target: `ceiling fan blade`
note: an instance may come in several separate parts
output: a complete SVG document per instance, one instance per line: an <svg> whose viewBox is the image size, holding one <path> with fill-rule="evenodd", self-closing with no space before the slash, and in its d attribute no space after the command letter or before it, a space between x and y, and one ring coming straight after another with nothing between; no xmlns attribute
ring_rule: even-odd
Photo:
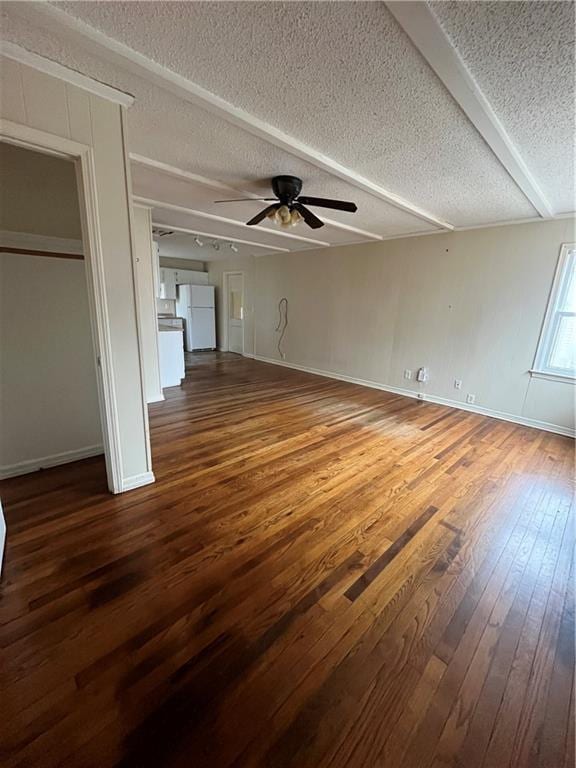
<svg viewBox="0 0 576 768"><path fill-rule="evenodd" d="M252 226L258 224L272 212L276 210L279 206L279 204L276 204L268 206L247 222L245 223L249 226Z"/></svg>
<svg viewBox="0 0 576 768"><path fill-rule="evenodd" d="M319 219L316 215L306 208L298 201L293 203L292 207L299 212L306 224L312 228L316 229L324 226L324 222Z"/></svg>
<svg viewBox="0 0 576 768"><path fill-rule="evenodd" d="M225 203L238 202L249 201L253 202L264 201L275 201L277 198L244 198L242 199L220 200L214 201L214 203Z"/></svg>
<svg viewBox="0 0 576 768"><path fill-rule="evenodd" d="M329 208L353 213L357 211L357 207L355 203L351 202L313 197L303 196L298 197L298 202L299 202L305 205L315 206Z"/></svg>

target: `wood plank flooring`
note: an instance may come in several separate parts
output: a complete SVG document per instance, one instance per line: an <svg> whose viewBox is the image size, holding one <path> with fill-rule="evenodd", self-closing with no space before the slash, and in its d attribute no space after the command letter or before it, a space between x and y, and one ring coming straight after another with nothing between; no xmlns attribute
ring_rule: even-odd
<svg viewBox="0 0 576 768"><path fill-rule="evenodd" d="M93 459L0 483L9 529L1 602L2 700L0 763L8 768L54 767L285 768L568 768L574 766L574 705L573 440L472 414L223 354L192 355L186 382L150 409L155 484L114 498L106 492L102 460Z"/></svg>

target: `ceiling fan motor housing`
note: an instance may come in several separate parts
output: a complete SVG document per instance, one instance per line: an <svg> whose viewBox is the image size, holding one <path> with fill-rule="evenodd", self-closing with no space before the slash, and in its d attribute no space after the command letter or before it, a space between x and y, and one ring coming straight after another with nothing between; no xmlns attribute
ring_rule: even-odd
<svg viewBox="0 0 576 768"><path fill-rule="evenodd" d="M274 193L282 204L289 204L290 203L299 196L302 188L302 180L298 177L287 175L277 176L272 178L272 188Z"/></svg>

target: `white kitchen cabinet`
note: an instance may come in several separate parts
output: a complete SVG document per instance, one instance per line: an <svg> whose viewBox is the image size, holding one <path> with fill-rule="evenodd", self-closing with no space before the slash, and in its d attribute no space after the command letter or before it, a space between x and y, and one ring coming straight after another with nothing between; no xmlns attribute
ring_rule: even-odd
<svg viewBox="0 0 576 768"><path fill-rule="evenodd" d="M194 270L179 269L175 271L175 280L177 285L182 284L188 284L197 285L208 284L208 273L200 271Z"/></svg>
<svg viewBox="0 0 576 768"><path fill-rule="evenodd" d="M182 380L185 376L185 366L182 331L174 328L169 330L162 330L158 332L161 384L162 388L168 387L179 386Z"/></svg>
<svg viewBox="0 0 576 768"><path fill-rule="evenodd" d="M160 268L160 294L159 298L168 299L177 299L176 286L176 271L168 268Z"/></svg>

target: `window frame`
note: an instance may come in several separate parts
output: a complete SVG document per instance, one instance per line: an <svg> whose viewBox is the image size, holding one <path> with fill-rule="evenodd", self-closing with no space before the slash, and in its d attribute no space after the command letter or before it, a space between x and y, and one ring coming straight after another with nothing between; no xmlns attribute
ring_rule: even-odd
<svg viewBox="0 0 576 768"><path fill-rule="evenodd" d="M547 364L553 348L553 344L560 320L564 316L575 316L576 312L567 312L559 309L568 289L567 273L571 262L576 262L576 243L564 243L561 247L552 287L548 299L546 311L543 322L533 366L530 374L535 377L552 379L576 383L576 372L569 373L564 369L554 368Z"/></svg>

